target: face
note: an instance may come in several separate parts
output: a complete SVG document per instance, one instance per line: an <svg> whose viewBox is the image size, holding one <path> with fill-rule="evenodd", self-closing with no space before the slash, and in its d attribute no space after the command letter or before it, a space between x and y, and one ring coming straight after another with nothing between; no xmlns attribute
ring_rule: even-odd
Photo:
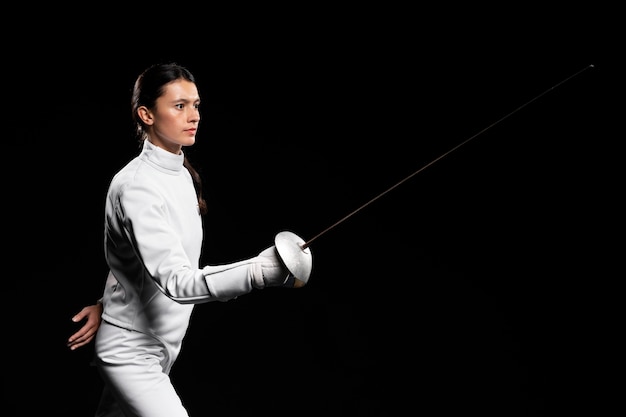
<svg viewBox="0 0 626 417"><path fill-rule="evenodd" d="M199 108L200 100L198 91L195 84L186 80L176 80L165 85L164 94L157 99L155 108L151 110L143 106L138 109L139 115L144 122L150 141L155 145L176 154L180 153L183 146L189 146L194 144L200 118Z"/></svg>

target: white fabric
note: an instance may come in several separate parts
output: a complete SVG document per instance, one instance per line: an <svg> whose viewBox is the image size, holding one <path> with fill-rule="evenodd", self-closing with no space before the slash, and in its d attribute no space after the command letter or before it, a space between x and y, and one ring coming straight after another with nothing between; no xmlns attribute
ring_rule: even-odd
<svg viewBox="0 0 626 417"><path fill-rule="evenodd" d="M96 336L96 348L100 354L96 364L105 383L105 387L95 417L188 417L188 414L170 381L169 372L176 357L171 357L161 343L157 343L147 334L120 328L103 321Z"/></svg>
<svg viewBox="0 0 626 417"><path fill-rule="evenodd" d="M225 301L249 292L254 288L253 283L263 282L262 277L256 277L261 262L267 262L266 258L255 257L228 265L199 267L203 236L202 223L191 175L183 165L184 155L175 155L145 141L141 153L117 173L111 181L105 204L105 257L110 268L103 295L103 323L98 332L95 345L96 363L105 381L113 383L104 393L99 414L109 416L117 415L112 410L124 408L129 416L166 417L187 416L168 378L170 368L178 356L195 304L218 300ZM117 404L113 403L112 392L124 401Z"/></svg>

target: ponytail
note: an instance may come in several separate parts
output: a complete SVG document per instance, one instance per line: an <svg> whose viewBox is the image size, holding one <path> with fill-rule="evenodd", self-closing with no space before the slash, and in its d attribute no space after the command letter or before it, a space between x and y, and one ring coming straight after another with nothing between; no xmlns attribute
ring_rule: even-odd
<svg viewBox="0 0 626 417"><path fill-rule="evenodd" d="M198 201L198 207L201 215L205 215L208 211L208 207L206 202L203 197L202 188L202 180L199 174L193 167L185 155L183 164L186 169L190 172L192 178Z"/></svg>

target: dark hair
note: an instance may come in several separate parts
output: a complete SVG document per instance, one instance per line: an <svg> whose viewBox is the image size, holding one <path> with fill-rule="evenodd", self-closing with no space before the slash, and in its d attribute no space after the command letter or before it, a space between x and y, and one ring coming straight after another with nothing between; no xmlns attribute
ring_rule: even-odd
<svg viewBox="0 0 626 417"><path fill-rule="evenodd" d="M139 117L137 111L142 105L152 110L156 104L156 100L164 93L165 85L176 80L186 80L195 84L195 78L191 72L186 68L176 63L166 63L164 64L154 64L143 71L137 78L134 84L132 95L131 104L132 118L135 124L137 138L142 142L147 139L147 134L143 122ZM198 200L199 209L201 214L206 214L208 209L206 202L203 197L202 188L202 181L200 175L193 167L185 154L184 165L192 176Z"/></svg>

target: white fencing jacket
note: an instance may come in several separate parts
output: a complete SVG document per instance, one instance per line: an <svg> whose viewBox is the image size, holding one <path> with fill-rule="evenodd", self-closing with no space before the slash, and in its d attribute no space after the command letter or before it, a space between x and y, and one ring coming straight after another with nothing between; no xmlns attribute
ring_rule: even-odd
<svg viewBox="0 0 626 417"><path fill-rule="evenodd" d="M184 155L171 153L155 146L146 139L140 154L132 160L113 177L107 195L105 210L105 257L110 269L103 294L103 320L120 327L149 334L168 344L170 349L178 351L188 326L194 304L217 300L224 301L248 292L263 284L256 276L260 267L259 257L220 266L199 267L203 235L203 227L196 194L190 173L183 165Z"/></svg>

